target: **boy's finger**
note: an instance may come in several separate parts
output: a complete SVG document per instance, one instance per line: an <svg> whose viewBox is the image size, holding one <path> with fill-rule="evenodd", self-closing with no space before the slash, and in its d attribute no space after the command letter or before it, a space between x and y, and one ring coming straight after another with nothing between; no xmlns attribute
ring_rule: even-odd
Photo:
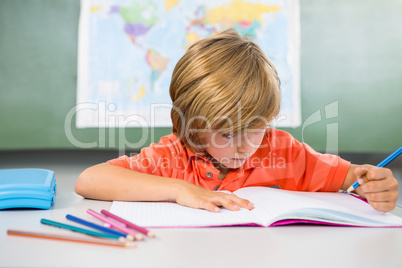
<svg viewBox="0 0 402 268"><path fill-rule="evenodd" d="M381 192L376 192L366 193L366 197L369 202L393 202L395 203L398 197L398 192L396 191L385 191Z"/></svg>
<svg viewBox="0 0 402 268"><path fill-rule="evenodd" d="M372 180L365 183L360 187L365 194L371 193L382 192L386 192L393 191L397 192L398 188L398 182L394 179L384 179L382 180Z"/></svg>
<svg viewBox="0 0 402 268"><path fill-rule="evenodd" d="M362 166L355 168L354 173L358 178L364 176L368 171L369 170L365 167Z"/></svg>
<svg viewBox="0 0 402 268"><path fill-rule="evenodd" d="M235 195L230 195L230 197L234 203L235 203L241 207L248 209L250 209L249 210L254 208L254 204L248 200L246 199L241 198Z"/></svg>
<svg viewBox="0 0 402 268"><path fill-rule="evenodd" d="M228 197L230 196L221 196L219 200L216 202L220 202L219 203L215 203L222 206L230 210L236 211L240 209L239 205L238 205L233 201Z"/></svg>
<svg viewBox="0 0 402 268"><path fill-rule="evenodd" d="M395 207L395 202L384 202L368 201L371 206L375 209L382 212L387 212L392 211Z"/></svg>
<svg viewBox="0 0 402 268"><path fill-rule="evenodd" d="M211 212L220 212L220 208L218 206L211 202L207 202L205 201L200 204L199 208L207 210Z"/></svg>
<svg viewBox="0 0 402 268"><path fill-rule="evenodd" d="M393 177L391 170L390 170L386 168L381 168L377 167L379 168L374 168L368 171L366 175L366 176L369 181L376 180L382 180L388 178Z"/></svg>

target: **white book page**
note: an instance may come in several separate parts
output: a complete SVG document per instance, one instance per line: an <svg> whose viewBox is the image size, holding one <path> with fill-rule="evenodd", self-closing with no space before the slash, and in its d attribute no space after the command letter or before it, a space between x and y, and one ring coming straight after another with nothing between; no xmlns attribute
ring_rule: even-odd
<svg viewBox="0 0 402 268"><path fill-rule="evenodd" d="M342 193L334 193L300 192L281 190L264 187L249 187L240 189L234 193L238 196L249 200L255 204L255 208L251 212L258 217L263 219L264 225L267 226L280 219L289 218L289 215L294 215L293 219L312 219L325 213L330 218L327 222L335 222L344 223L348 221L362 225L373 226L402 226L402 218L396 216L389 213L378 212L365 202L353 196ZM347 214L351 215L350 218Z"/></svg>
<svg viewBox="0 0 402 268"><path fill-rule="evenodd" d="M111 213L115 214L140 226L149 227L202 227L219 226L242 225L252 223L256 223L257 218L246 209L242 209L239 211L232 211L222 208L219 213L210 212L205 210L191 208L182 206L175 203L165 202L121 202L114 201L111 208Z"/></svg>
<svg viewBox="0 0 402 268"><path fill-rule="evenodd" d="M289 191L274 189L266 187L249 187L237 190L234 194L249 200L255 204L255 208L251 211L244 209L233 211L221 208L221 212L215 213L204 210L184 207L175 203L165 202L113 202L111 212L136 224L146 227L196 227L223 226L255 224L267 226L279 220L288 219L295 219L318 220L333 223L348 224L362 226L402 226L402 218L396 216L389 213L383 213L375 210L367 203L352 196L341 193L318 193Z"/></svg>

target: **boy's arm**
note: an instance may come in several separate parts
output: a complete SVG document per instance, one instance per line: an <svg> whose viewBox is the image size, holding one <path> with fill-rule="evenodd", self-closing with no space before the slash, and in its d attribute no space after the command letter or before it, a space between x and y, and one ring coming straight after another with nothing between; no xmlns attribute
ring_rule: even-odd
<svg viewBox="0 0 402 268"><path fill-rule="evenodd" d="M346 190L358 179L360 186L354 190L355 192L367 200L370 205L375 209L380 211L387 212L394 209L398 198L398 181L394 177L391 170L384 168L375 167L370 165L351 165L346 177L341 187L342 190Z"/></svg>
<svg viewBox="0 0 402 268"><path fill-rule="evenodd" d="M196 208L200 208L215 212L219 212L219 205L231 210L238 210L240 206L251 210L252 207L249 201L238 197L235 195L216 192L211 191L182 180L173 178L167 178L138 172L112 165L108 163L103 163L90 167L81 173L75 185L75 189L76 193L86 198L103 200L128 201L174 201L181 205Z"/></svg>

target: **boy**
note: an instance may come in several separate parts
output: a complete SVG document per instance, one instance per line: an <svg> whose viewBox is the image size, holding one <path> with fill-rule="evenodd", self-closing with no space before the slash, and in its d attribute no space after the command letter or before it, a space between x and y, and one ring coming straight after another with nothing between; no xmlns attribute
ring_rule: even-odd
<svg viewBox="0 0 402 268"><path fill-rule="evenodd" d="M297 141L290 134L269 127L269 123L278 115L280 107L280 82L275 68L256 44L240 35L235 30L229 30L215 36L194 43L177 64L174 70L170 87L170 94L173 104L171 115L173 126L173 134L163 137L159 142L141 150L140 154L131 157L123 156L86 169L79 177L75 187L77 193L87 198L106 200L135 201L174 201L181 205L218 212L221 206L234 211L242 208L253 209L253 204L232 194L216 192L218 190L234 191L238 188L252 186L272 186L287 190L304 191L321 191L336 192L341 189L345 190L358 179L361 185L355 191L369 202L375 209L386 212L394 209L398 196L398 185L390 170L366 165L361 166L353 165L337 156L317 153L307 145Z"/></svg>

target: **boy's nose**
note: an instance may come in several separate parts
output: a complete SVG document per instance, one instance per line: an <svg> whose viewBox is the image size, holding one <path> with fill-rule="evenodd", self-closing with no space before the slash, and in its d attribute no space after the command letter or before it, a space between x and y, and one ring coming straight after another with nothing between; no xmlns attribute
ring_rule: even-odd
<svg viewBox="0 0 402 268"><path fill-rule="evenodd" d="M251 142L244 141L240 141L242 142L238 144L237 151L242 154L247 155L251 154L254 150L254 146L252 144L248 144Z"/></svg>

